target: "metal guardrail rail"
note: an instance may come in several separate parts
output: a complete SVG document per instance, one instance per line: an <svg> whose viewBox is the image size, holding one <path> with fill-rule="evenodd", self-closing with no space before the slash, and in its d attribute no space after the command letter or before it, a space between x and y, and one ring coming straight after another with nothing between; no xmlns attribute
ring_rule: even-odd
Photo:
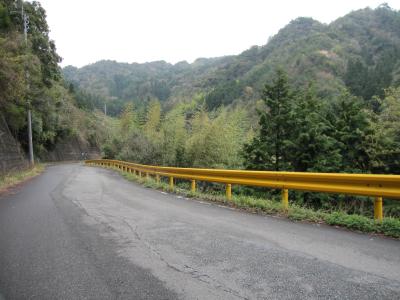
<svg viewBox="0 0 400 300"><path fill-rule="evenodd" d="M137 164L123 161L102 159L100 160L88 160L84 162L89 165L96 165L117 168L127 172L134 173L140 176L146 175L148 177L152 175L156 176L156 180L159 181L161 176L168 177L171 189L174 187L174 178L191 180L191 189L194 193L196 189L196 181L218 182L226 184L226 198L231 201L232 195L231 190L232 184L267 187L282 190L282 204L284 209L288 209L288 189L319 192L354 195L371 196L375 197L374 206L374 218L381 221L383 217L383 197L400 199L400 175L351 174L339 173L324 173L290 172L257 171L237 170L209 169L163 167Z"/></svg>

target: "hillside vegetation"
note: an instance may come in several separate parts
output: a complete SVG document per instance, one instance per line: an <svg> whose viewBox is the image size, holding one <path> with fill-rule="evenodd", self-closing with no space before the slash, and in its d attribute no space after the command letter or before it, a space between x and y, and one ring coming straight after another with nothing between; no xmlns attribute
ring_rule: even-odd
<svg viewBox="0 0 400 300"><path fill-rule="evenodd" d="M211 110L222 105L245 103L259 99L265 82L272 80L275 68L282 68L288 73L291 83L296 87L304 86L313 81L317 91L317 95L323 98L331 98L341 93L344 88L348 89L356 96L369 100L375 95L383 96L385 87L400 84L400 29L399 12L391 9L384 4L375 9L368 8L355 11L327 25L309 18L298 18L282 29L263 46L254 46L239 55L208 59L200 58L193 63L181 62L174 65L162 61L139 64L118 63L114 61L101 61L79 69L70 66L63 69L67 80L104 101L109 102L110 107L109 112L116 115L121 111L124 102L131 101L142 104L149 99L156 98L167 105L190 100L197 94L201 93L206 96L207 109ZM93 100L93 105L102 108L102 104Z"/></svg>
<svg viewBox="0 0 400 300"><path fill-rule="evenodd" d="M327 25L308 18L298 18L282 29L262 47L255 46L236 56L197 60L192 64L181 62L174 65L161 61L142 64L132 64L102 61L81 68L67 67L63 70L72 90L78 91L78 105L89 112L107 105L109 114L116 116L103 149L104 157L133 161L140 163L188 167L229 168L325 172L380 173L400 174L400 79L400 13L383 4L375 9L367 8L353 12ZM299 204L321 209L339 208L351 213L372 213L372 203L369 198L357 197L331 196L321 194L292 192L291 199ZM394 202L385 206L387 215L399 215L398 205ZM237 188L236 192L258 194L258 189ZM219 189L214 185L204 185L206 189ZM270 192L269 197L275 197L275 192Z"/></svg>
<svg viewBox="0 0 400 300"><path fill-rule="evenodd" d="M94 145L99 142L97 123L103 116L93 113L88 113L80 109L76 105L75 95L66 88L61 70L58 64L61 60L57 53L54 42L49 39L49 30L46 20L46 14L39 2L26 2L10 0L0 0L0 112L4 117L12 133L26 151L27 147L27 119L26 111L29 106L32 110L32 118L34 150L35 154L39 159L54 148L59 141L74 136L84 141L89 141ZM29 21L27 36L29 42L25 45L23 30L22 5Z"/></svg>

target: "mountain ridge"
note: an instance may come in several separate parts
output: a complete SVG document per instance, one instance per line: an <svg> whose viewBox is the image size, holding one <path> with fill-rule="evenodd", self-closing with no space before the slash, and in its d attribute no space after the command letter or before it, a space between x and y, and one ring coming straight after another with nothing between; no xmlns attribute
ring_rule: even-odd
<svg viewBox="0 0 400 300"><path fill-rule="evenodd" d="M184 61L173 64L161 60L147 63L121 63L110 60L104 60L79 68L67 66L63 70L66 80L87 92L101 98L103 102L120 101L121 109L125 102L133 101L139 103L155 97L162 102L174 102L188 101L197 94L203 94L210 109L236 102L246 102L258 99L263 86L272 76L275 68L282 68L288 73L291 81L297 86L302 86L313 80L320 96L329 98L346 88L358 96L368 99L377 94L382 94L384 88L400 81L400 13L384 4L375 9L367 8L354 11L327 24L322 23L311 18L300 17L293 20L279 31L264 46L253 46L239 54L210 58L198 58L192 64ZM370 77L369 82L376 81L368 91L362 91L357 82L352 82L352 77ZM386 65L390 59L390 68Z"/></svg>

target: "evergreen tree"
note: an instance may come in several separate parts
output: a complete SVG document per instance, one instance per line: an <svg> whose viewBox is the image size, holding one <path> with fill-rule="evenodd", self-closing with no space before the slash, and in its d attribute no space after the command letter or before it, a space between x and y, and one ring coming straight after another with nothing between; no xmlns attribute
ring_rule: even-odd
<svg viewBox="0 0 400 300"><path fill-rule="evenodd" d="M296 104L294 107L293 132L289 152L291 158L291 162L295 171L322 171L324 172L335 171L335 163L340 160L340 156L339 151L336 147L336 142L333 137L328 136L328 125L326 121L322 107L322 101L316 95L313 86L309 86L304 92L297 91Z"/></svg>
<svg viewBox="0 0 400 300"><path fill-rule="evenodd" d="M259 123L260 129L258 134L251 143L244 146L244 155L247 169L264 170L288 170L292 169L289 159L289 150L292 146L291 136L293 129L293 96L288 84L288 80L286 74L281 70L276 70L276 77L271 85L266 83L263 92L262 99L266 105L266 109L262 111L258 109L258 113L260 118Z"/></svg>
<svg viewBox="0 0 400 300"><path fill-rule="evenodd" d="M332 102L328 116L327 115L330 125L330 131L329 135L336 140L338 149L341 157L341 161L337 163L337 169L341 172L369 172L371 168L371 161L369 151L371 146L370 142L370 138L373 134L373 129L370 122L369 113L365 107L365 104L358 98L353 96L347 92L345 92Z"/></svg>
<svg viewBox="0 0 400 300"><path fill-rule="evenodd" d="M378 99L381 110L373 124L375 130L375 134L374 138L375 146L372 150L373 150L374 163L373 170L374 173L385 173L400 174L400 126L399 128L400 120L400 88L390 88L385 91L385 97L382 99Z"/></svg>

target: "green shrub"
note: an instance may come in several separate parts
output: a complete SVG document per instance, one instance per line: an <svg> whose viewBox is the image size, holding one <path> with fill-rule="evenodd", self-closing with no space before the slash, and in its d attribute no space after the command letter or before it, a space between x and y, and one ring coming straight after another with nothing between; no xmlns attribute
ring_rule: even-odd
<svg viewBox="0 0 400 300"><path fill-rule="evenodd" d="M382 222L376 224L379 231L380 232L386 235L398 238L400 237L400 220L398 219L387 217L382 220Z"/></svg>
<svg viewBox="0 0 400 300"><path fill-rule="evenodd" d="M326 224L343 226L352 229L359 230L365 232L371 232L375 231L375 225L373 220L363 216L357 215L350 215L340 212L333 212L329 214L326 214L325 220Z"/></svg>
<svg viewBox="0 0 400 300"><path fill-rule="evenodd" d="M294 205L293 205L289 207L288 214L288 218L294 220L299 220L297 221L305 220L315 222L319 222L323 221L324 214L323 213L318 211L314 211L310 209L304 208Z"/></svg>

